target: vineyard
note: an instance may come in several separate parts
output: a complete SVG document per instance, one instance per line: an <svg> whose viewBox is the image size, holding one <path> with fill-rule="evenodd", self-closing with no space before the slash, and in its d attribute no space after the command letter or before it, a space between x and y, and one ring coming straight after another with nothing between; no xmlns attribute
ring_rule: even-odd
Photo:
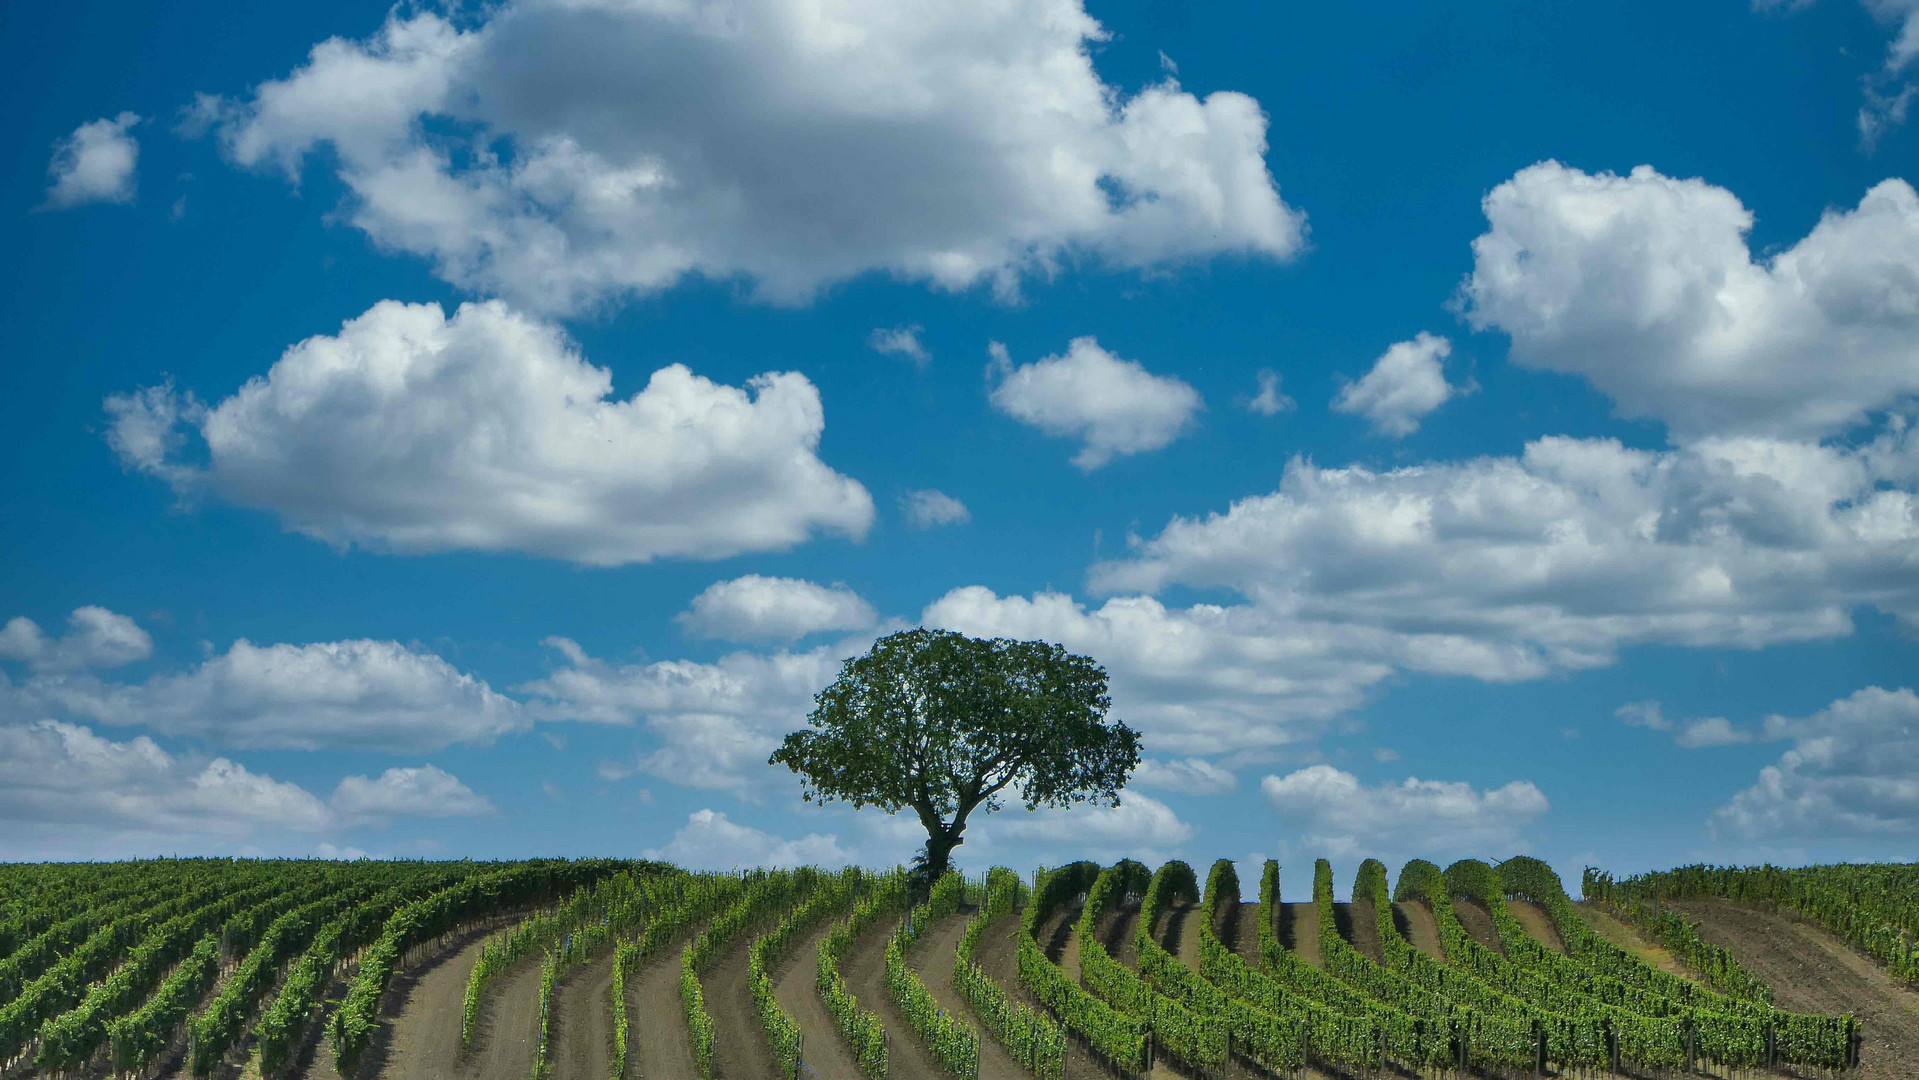
<svg viewBox="0 0 1919 1080"><path fill-rule="evenodd" d="M1914 1076L1919 1065L1919 866L1693 867L1623 879L1587 868L1577 902L1548 864L1520 856L1500 863L1410 861L1393 876L1375 859L1354 867L1346 902L1328 861L1311 867L1311 903L1282 903L1278 864L1242 883L1236 863L1077 863L1026 873L948 874L918 896L904 871L795 869L706 874L624 859L498 863L193 860L0 867L0 1077L478 1078L482 1080L701 1080L1139 1077Z"/></svg>

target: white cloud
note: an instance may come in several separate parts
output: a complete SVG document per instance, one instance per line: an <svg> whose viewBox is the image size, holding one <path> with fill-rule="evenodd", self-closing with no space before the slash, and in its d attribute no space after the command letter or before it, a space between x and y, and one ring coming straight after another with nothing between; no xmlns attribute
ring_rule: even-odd
<svg viewBox="0 0 1919 1080"><path fill-rule="evenodd" d="M902 509L910 525L918 529L926 529L948 524L963 524L971 521L970 512L961 501L935 489L921 489L907 492L901 499Z"/></svg>
<svg viewBox="0 0 1919 1080"><path fill-rule="evenodd" d="M1090 858L1107 863L1126 856L1152 864L1162 861L1193 838L1196 829L1180 819L1168 805L1139 792L1125 791L1117 808L1079 804L1066 808L1043 808L1032 812L1019 805L981 819L974 831L988 833L987 840L996 850L1008 841L1071 858Z"/></svg>
<svg viewBox="0 0 1919 1080"><path fill-rule="evenodd" d="M1446 381L1441 361L1452 353L1450 340L1421 331L1413 340L1399 342L1389 347L1364 377L1344 387L1332 402L1332 411L1365 416L1376 433L1400 439L1417 431L1421 419L1463 391Z"/></svg>
<svg viewBox="0 0 1919 1080"><path fill-rule="evenodd" d="M118 116L87 122L54 144L54 153L47 170L49 182L44 208L63 209L94 202L131 203L135 197L138 144L130 131L142 118L133 112L122 112Z"/></svg>
<svg viewBox="0 0 1919 1080"><path fill-rule="evenodd" d="M1811 839L1909 837L1919 833L1919 697L1910 688L1890 689L1866 687L1806 718L1768 717L1764 728L1767 739L1791 738L1794 745L1774 764L1763 767L1754 785L1738 793L1714 814L1713 826L1746 839Z"/></svg>
<svg viewBox="0 0 1919 1080"><path fill-rule="evenodd" d="M1698 179L1673 179L1642 165L1627 175L1592 175L1547 161L1522 170L1484 198L1489 230L1473 242L1475 266L1460 292L1472 325L1510 334L1512 360L1524 366L1582 376L1630 416L1659 419L1681 440L1721 435L1815 438L1840 433L1919 393L1919 241L1919 196L1905 180L1889 179L1870 189L1853 210L1829 210L1804 239L1756 262L1746 242L1754 218L1731 192Z"/></svg>
<svg viewBox="0 0 1919 1080"><path fill-rule="evenodd" d="M1107 36L1076 0L1014 0L1008 3L752 0L726 5L518 0L457 25L436 12L399 8L371 39L322 41L289 77L260 84L245 101L200 100L187 127L217 127L226 154L240 165L298 172L308 155L326 146L350 195L343 215L380 245L427 257L446 281L548 310L569 311L671 286L688 275L749 280L762 298L802 302L824 285L876 270L957 290L985 282L1009 296L1025 274L1048 274L1080 255L1121 267L1149 267L1230 253L1287 258L1303 245L1304 217L1283 203L1264 162L1268 123L1256 100L1228 90L1197 98L1169 78L1129 96L1095 74L1088 47Z"/></svg>
<svg viewBox="0 0 1919 1080"><path fill-rule="evenodd" d="M1410 777L1402 783L1364 786L1355 775L1321 763L1283 776L1267 775L1261 789L1290 832L1302 835L1301 847L1341 857L1414 854L1439 861L1462 855L1510 854L1526 850L1525 829L1550 809L1546 797L1529 781L1512 781L1499 788L1481 791L1464 782L1424 781Z"/></svg>
<svg viewBox="0 0 1919 1080"><path fill-rule="evenodd" d="M796 841L780 838L759 829L732 822L725 813L705 808L689 815L687 824L676 831L671 842L659 848L646 850L643 854L648 859L664 860L691 870L720 870L757 867L793 867L813 865L834 869L855 862L832 835L811 833Z"/></svg>
<svg viewBox="0 0 1919 1080"><path fill-rule="evenodd" d="M1256 376L1259 392L1245 402L1248 410L1264 416L1272 416L1295 409L1296 403L1292 398L1280 392L1281 377L1277 372L1261 369Z"/></svg>
<svg viewBox="0 0 1919 1080"><path fill-rule="evenodd" d="M348 822L381 824L393 816L432 817L436 818L489 815L498 812L489 800L473 791L456 777L430 764L417 767L389 768L376 780L360 775L344 777L339 783L330 801L330 808L337 817Z"/></svg>
<svg viewBox="0 0 1919 1080"><path fill-rule="evenodd" d="M729 791L754 802L768 795L769 778L785 783L790 774L770 771L766 760L785 734L802 726L817 693L834 679L844 658L863 653L873 640L868 635L798 653L782 650L769 655L738 651L711 663L671 660L618 665L595 659L567 639L548 640L569 662L545 678L513 688L529 697L528 714L540 718L627 726L643 721L657 744L638 758L639 771L688 787Z"/></svg>
<svg viewBox="0 0 1919 1080"><path fill-rule="evenodd" d="M1664 717L1660 701L1655 700L1646 700L1622 705L1614 711L1614 716L1628 726L1644 727L1654 730L1670 730L1673 726L1673 722Z"/></svg>
<svg viewBox="0 0 1919 1080"><path fill-rule="evenodd" d="M1401 756L1399 752L1391 748L1385 747L1377 747L1372 753L1374 760L1383 763L1398 761Z"/></svg>
<svg viewBox="0 0 1919 1080"><path fill-rule="evenodd" d="M24 617L12 617L0 631L0 657L26 662L36 670L65 671L89 667L113 667L145 659L152 654L152 638L133 619L98 606L89 605L75 609L69 616L69 632L57 640L49 639L35 622Z"/></svg>
<svg viewBox="0 0 1919 1080"><path fill-rule="evenodd" d="M1324 642L1326 659L1387 664L1396 669L1511 680L1607 665L1626 644L1757 647L1848 635L1851 608L1866 603L1919 626L1919 581L1909 555L1919 537L1919 455L1909 426L1894 422L1876 441L1853 448L1752 439L1710 439L1668 451L1629 450L1614 440L1547 438L1530 443L1519 457L1431 463L1379 472L1359 467L1325 470L1300 459L1289 464L1277 492L1238 499L1225 512L1172 520L1155 537L1132 539L1129 557L1095 564L1088 578L1095 593L1154 593L1173 586L1232 589L1248 601L1215 617L1287 628L1337 627L1338 638Z"/></svg>
<svg viewBox="0 0 1919 1080"><path fill-rule="evenodd" d="M1749 743L1756 737L1752 732L1734 727L1725 717L1708 717L1688 721L1675 738L1676 745L1685 748L1713 747Z"/></svg>
<svg viewBox="0 0 1919 1080"><path fill-rule="evenodd" d="M1164 761L1148 758L1141 760L1129 783L1135 786L1159 788L1195 795L1210 795L1228 793L1237 787L1237 779L1234 773L1202 758L1189 758Z"/></svg>
<svg viewBox="0 0 1919 1080"><path fill-rule="evenodd" d="M206 493L278 514L287 528L336 545L360 544L399 552L518 551L604 567L674 557L709 559L794 546L821 529L862 538L874 515L871 497L859 483L832 471L815 454L825 420L818 391L802 374L760 374L743 389L713 383L677 364L655 371L641 393L614 401L611 372L588 364L561 330L493 302L462 305L449 320L438 306L383 301L344 325L338 336L315 336L289 348L269 372L210 409L161 387L108 398L109 441L127 465L163 477L185 496ZM181 463L178 424L193 426L207 445L204 468Z"/></svg>
<svg viewBox="0 0 1919 1080"><path fill-rule="evenodd" d="M991 402L1000 411L1051 435L1080 439L1084 444L1072 462L1085 472L1100 468L1113 458L1156 450L1170 444L1188 427L1203 404L1197 391L1174 376L1155 376L1136 361L1121 359L1101 348L1092 336L1073 338L1065 354L1046 357L1035 363L1014 367L1004 347L995 342L992 349L998 381L989 394Z"/></svg>
<svg viewBox="0 0 1919 1080"><path fill-rule="evenodd" d="M919 323L892 328L874 328L867 339L869 347L885 355L894 355L903 357L922 367L930 362L931 354L918 338L923 329Z"/></svg>
<svg viewBox="0 0 1919 1080"><path fill-rule="evenodd" d="M869 628L878 621L872 607L843 583L826 587L809 581L753 574L712 584L695 597L689 609L674 618L688 632L704 637L740 641L777 639L791 641L812 633L830 630L854 631Z"/></svg>
<svg viewBox="0 0 1919 1080"><path fill-rule="evenodd" d="M0 711L22 719L61 714L110 725L144 725L163 734L200 737L228 746L261 749L355 748L398 752L434 750L456 742L488 744L501 735L527 729L532 723L519 704L434 654L416 651L397 642L366 640L259 646L240 638L228 650L183 673L157 675L140 684L109 683L91 675L41 674L13 688L0 682Z"/></svg>

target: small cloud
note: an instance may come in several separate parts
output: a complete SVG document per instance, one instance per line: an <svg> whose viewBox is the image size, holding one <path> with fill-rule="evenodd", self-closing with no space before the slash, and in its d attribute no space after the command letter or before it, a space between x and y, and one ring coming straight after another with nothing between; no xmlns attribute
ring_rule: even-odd
<svg viewBox="0 0 1919 1080"><path fill-rule="evenodd" d="M870 348L885 355L902 356L923 367L933 358L918 337L924 329L919 323L892 328L874 328L868 336L867 343Z"/></svg>
<svg viewBox="0 0 1919 1080"><path fill-rule="evenodd" d="M1756 734L1748 730L1735 728L1725 717L1710 717L1688 721L1675 738L1676 745L1686 748L1700 748L1742 744L1754 741Z"/></svg>
<svg viewBox="0 0 1919 1080"><path fill-rule="evenodd" d="M563 803L567 801L563 791L558 785L549 780L541 780L540 786L545 795L553 801Z"/></svg>
<svg viewBox="0 0 1919 1080"><path fill-rule="evenodd" d="M417 767L388 769L376 780L363 776L348 776L341 780L330 801L330 808L337 819L346 823L384 824L388 818L396 816L448 818L492 815L498 811L490 801L473 791L456 777L430 764Z"/></svg>
<svg viewBox="0 0 1919 1080"><path fill-rule="evenodd" d="M141 122L141 116L129 111L112 118L105 118L80 125L72 134L57 141L47 170L49 183L43 209L65 209L89 203L130 203L134 200L138 144L129 129Z"/></svg>
<svg viewBox="0 0 1919 1080"><path fill-rule="evenodd" d="M596 764L595 773L603 781L610 783L619 782L634 775L637 771L634 767L614 761L603 759Z"/></svg>
<svg viewBox="0 0 1919 1080"><path fill-rule="evenodd" d="M1562 739L1569 741L1580 739L1580 729L1573 727L1562 728Z"/></svg>
<svg viewBox="0 0 1919 1080"><path fill-rule="evenodd" d="M1177 76L1178 72L1178 67L1175 61L1171 58L1162 50L1158 52L1159 63L1163 71L1170 75Z"/></svg>
<svg viewBox="0 0 1919 1080"><path fill-rule="evenodd" d="M1400 439L1416 432L1422 419L1447 401L1468 391L1446 382L1441 361L1450 355L1452 347L1449 339L1422 332L1413 339L1391 345L1365 376L1343 388L1331 404L1334 412L1364 415L1376 433Z"/></svg>
<svg viewBox="0 0 1919 1080"><path fill-rule="evenodd" d="M1388 763L1399 760L1401 756L1396 750L1385 747L1379 747L1374 750L1372 755L1377 762Z"/></svg>
<svg viewBox="0 0 1919 1080"><path fill-rule="evenodd" d="M1249 411L1265 416L1272 416L1293 410L1296 406L1294 399L1280 392L1281 378L1279 373L1263 368L1257 373L1258 393L1246 401L1246 407Z"/></svg>
<svg viewBox="0 0 1919 1080"><path fill-rule="evenodd" d="M556 750L564 750L567 744L566 736L563 732L543 731L540 734L545 741Z"/></svg>
<svg viewBox="0 0 1919 1080"><path fill-rule="evenodd" d="M1614 711L1614 716L1619 719L1628 726L1642 727L1654 730L1670 730L1674 724L1664 717L1659 700L1645 700L1622 705Z"/></svg>
<svg viewBox="0 0 1919 1080"><path fill-rule="evenodd" d="M1151 759L1142 760L1131 778L1133 784L1143 787L1167 789L1193 795L1210 795L1228 793L1237 787L1237 777L1230 771L1199 757L1164 762Z"/></svg>
<svg viewBox="0 0 1919 1080"><path fill-rule="evenodd" d="M910 525L918 529L926 529L949 524L963 524L970 521L970 511L961 501L935 489L911 490L901 497L902 509Z"/></svg>
<svg viewBox="0 0 1919 1080"><path fill-rule="evenodd" d="M315 847L314 857L327 860L353 861L373 858L370 854L361 848L350 846L340 847L328 842L323 842Z"/></svg>
<svg viewBox="0 0 1919 1080"><path fill-rule="evenodd" d="M737 641L777 639L791 641L815 632L831 630L862 630L873 626L878 618L871 606L849 587L836 583L828 587L800 579L754 575L713 583L692 600L689 609L674 618L687 632L703 637Z"/></svg>
<svg viewBox="0 0 1919 1080"><path fill-rule="evenodd" d="M1160 450L1182 435L1191 425L1203 405L1199 392L1179 378L1152 374L1139 362L1118 357L1102 348L1092 335L1071 339L1066 353L1016 367L1001 342L989 343L989 378L998 380L988 397L998 411L1050 435L1080 439L1083 445L1071 462L1085 473L1100 468L1116 457Z"/></svg>

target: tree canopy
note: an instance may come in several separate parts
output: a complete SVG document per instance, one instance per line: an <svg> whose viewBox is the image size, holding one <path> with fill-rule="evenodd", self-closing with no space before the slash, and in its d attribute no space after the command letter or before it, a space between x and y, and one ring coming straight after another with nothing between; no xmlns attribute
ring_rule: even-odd
<svg viewBox="0 0 1919 1080"><path fill-rule="evenodd" d="M890 813L912 809L928 832L928 874L944 872L952 847L960 843L969 813L982 806L989 812L1000 810L1002 793L1012 786L1029 809L1083 802L1117 806L1118 792L1139 761L1138 734L1122 723L1105 721L1110 702L1105 670L1093 660L1048 642L974 638L953 632L919 628L881 637L865 655L846 661L837 679L816 697L809 729L790 733L768 763L786 765L801 777L806 800L878 807Z"/></svg>

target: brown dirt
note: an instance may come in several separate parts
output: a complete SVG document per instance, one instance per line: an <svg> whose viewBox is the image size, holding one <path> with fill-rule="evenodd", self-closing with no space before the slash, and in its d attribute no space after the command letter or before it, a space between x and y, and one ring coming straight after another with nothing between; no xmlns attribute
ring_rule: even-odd
<svg viewBox="0 0 1919 1080"><path fill-rule="evenodd" d="M1161 944L1187 967L1197 973L1200 963L1200 926L1205 918L1204 910L1193 904L1180 904L1172 908L1163 919L1160 938Z"/></svg>
<svg viewBox="0 0 1919 1080"><path fill-rule="evenodd" d="M1777 1006L1791 1011L1854 1014L1861 1023L1865 1039L1861 1055L1860 1080L1906 1080L1919 1075L1919 994L1896 983L1878 966L1825 931L1781 914L1734 902L1717 900L1674 903L1673 908L1700 922L1700 938L1731 951L1741 964L1773 989Z"/></svg>
<svg viewBox="0 0 1919 1080"><path fill-rule="evenodd" d="M839 1033L817 990L817 955L820 944L838 920L827 916L811 929L791 941L769 975L773 979L775 998L802 1033L801 1059L820 1077L833 1079L859 1077L859 1064Z"/></svg>
<svg viewBox="0 0 1919 1080"><path fill-rule="evenodd" d="M643 961L640 971L627 988L626 1001L629 1025L626 1076L653 1080L697 1080L698 1076L680 996L679 981L683 942L676 941Z"/></svg>
<svg viewBox="0 0 1919 1080"><path fill-rule="evenodd" d="M706 1008L715 1025L713 1073L716 1080L771 1080L779 1075L779 1064L771 1049L752 999L748 975L748 953L752 932L743 930L731 945L716 957L701 976Z"/></svg>
<svg viewBox="0 0 1919 1080"><path fill-rule="evenodd" d="M1280 926L1280 937L1282 943L1297 953L1302 960L1316 968L1323 968L1323 960L1319 938L1317 905L1312 903L1281 903Z"/></svg>
<svg viewBox="0 0 1919 1080"><path fill-rule="evenodd" d="M1529 935L1554 951L1563 955L1567 953L1564 943L1549 914L1542 908L1532 902L1520 900L1508 900L1506 905Z"/></svg>
<svg viewBox="0 0 1919 1080"><path fill-rule="evenodd" d="M1488 911L1479 901L1470 899L1454 899L1452 906L1456 917L1471 938L1487 948L1504 956L1504 948L1498 937L1497 929Z"/></svg>
<svg viewBox="0 0 1919 1080"><path fill-rule="evenodd" d="M878 1016L887 1035L888 1075L895 1080L937 1080L944 1074L936 1059L928 1052L910 1023L894 1002L885 985L885 950L887 942L897 924L895 919L879 918L855 939L840 968L849 989L862 1006Z"/></svg>
<svg viewBox="0 0 1919 1080"><path fill-rule="evenodd" d="M1225 918L1231 928L1231 934L1222 934L1222 941L1235 951L1248 965L1256 969L1260 966L1258 931L1259 905L1255 903L1242 903Z"/></svg>
<svg viewBox="0 0 1919 1080"><path fill-rule="evenodd" d="M1030 1075L997 1040L992 1037L953 984L957 944L974 909L966 906L958 913L936 923L926 931L908 952L907 962L943 1009L968 1023L980 1037L980 1080L1019 1080Z"/></svg>
<svg viewBox="0 0 1919 1080"><path fill-rule="evenodd" d="M974 954L974 960L989 977L1005 992L1009 999L1043 1011L1038 1001L1018 980L1017 939L1020 933L1020 918L1013 914L989 924ZM1078 1042L1069 1037L1066 1044L1065 1074L1069 1077L1088 1077L1096 1075L1100 1067ZM1077 950L1074 955L1075 966L1067 971L1070 976L1077 977Z"/></svg>
<svg viewBox="0 0 1919 1080"><path fill-rule="evenodd" d="M1127 967L1137 969L1138 963L1138 953L1134 938L1134 929L1138 915L1138 908L1114 906L1103 913L1096 931L1099 941L1104 945L1111 956Z"/></svg>
<svg viewBox="0 0 1919 1080"><path fill-rule="evenodd" d="M1370 902L1345 905L1350 933L1346 936L1358 952L1378 963L1384 963L1383 950L1377 920L1377 910Z"/></svg>
<svg viewBox="0 0 1919 1080"><path fill-rule="evenodd" d="M1423 900L1393 904L1397 925L1407 940L1423 953L1436 960L1444 962L1444 952L1433 913Z"/></svg>
<svg viewBox="0 0 1919 1080"><path fill-rule="evenodd" d="M566 974L555 988L553 1029L549 1037L549 1055L555 1080L607 1080L612 1065L613 1031L609 997L612 978L613 958L610 948L606 955Z"/></svg>
<svg viewBox="0 0 1919 1080"><path fill-rule="evenodd" d="M473 1047L462 1049L461 1034L466 982L488 935L475 933L453 940L437 958L395 976L388 998L393 1018L381 1039L377 1040L361 1075L391 1080L441 1080L450 1076L478 1080L523 1080L531 1072L537 1047L540 958L528 957L492 983L483 1003ZM333 1080L331 1055L322 1047L315 1064L322 1067L307 1072L308 1080Z"/></svg>
<svg viewBox="0 0 1919 1080"><path fill-rule="evenodd" d="M1575 902L1575 909L1586 923L1604 939L1636 956L1641 960L1667 973L1698 981L1696 975L1675 957L1669 950L1642 937L1634 928L1618 919L1602 907L1587 902Z"/></svg>

